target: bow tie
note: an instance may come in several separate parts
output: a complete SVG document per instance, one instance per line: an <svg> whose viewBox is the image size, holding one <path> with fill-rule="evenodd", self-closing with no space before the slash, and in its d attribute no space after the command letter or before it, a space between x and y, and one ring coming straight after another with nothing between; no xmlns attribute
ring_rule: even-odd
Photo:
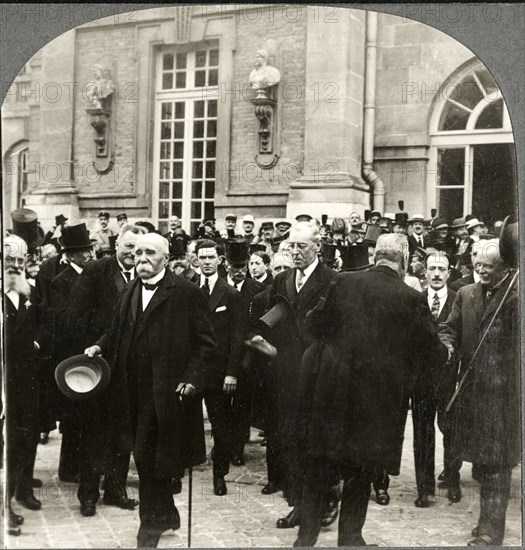
<svg viewBox="0 0 525 550"><path fill-rule="evenodd" d="M149 284L143 281L142 284L145 289L148 290L152 291L156 289L157 288L159 283Z"/></svg>

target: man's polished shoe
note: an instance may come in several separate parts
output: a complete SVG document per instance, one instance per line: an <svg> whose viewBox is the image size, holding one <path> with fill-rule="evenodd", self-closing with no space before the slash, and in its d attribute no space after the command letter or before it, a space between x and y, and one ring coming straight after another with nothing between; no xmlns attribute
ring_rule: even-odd
<svg viewBox="0 0 525 550"><path fill-rule="evenodd" d="M430 494L422 494L416 499L415 503L414 503L416 507L421 508L427 508L433 506L435 503L435 499L434 495Z"/></svg>
<svg viewBox="0 0 525 550"><path fill-rule="evenodd" d="M446 481L447 479L446 471L444 469L438 476L438 481Z"/></svg>
<svg viewBox="0 0 525 550"><path fill-rule="evenodd" d="M276 525L277 528L282 529L292 528L299 525L300 521L300 513L297 508L293 508L293 509L285 518L281 518L277 520Z"/></svg>
<svg viewBox="0 0 525 550"><path fill-rule="evenodd" d="M33 478L31 484L32 487L35 488L39 488L43 487L43 483L40 479L36 478Z"/></svg>
<svg viewBox="0 0 525 550"><path fill-rule="evenodd" d="M81 502L81 504L80 511L82 516L86 517L90 517L95 515L96 513L96 503L91 500L87 500L83 502Z"/></svg>
<svg viewBox="0 0 525 550"><path fill-rule="evenodd" d="M13 510L9 510L9 514L8 523L10 528L15 528L24 523L24 518L22 515L16 514Z"/></svg>
<svg viewBox="0 0 525 550"><path fill-rule="evenodd" d="M242 466L245 464L245 460L243 456L234 456L231 462L234 466Z"/></svg>
<svg viewBox="0 0 525 550"><path fill-rule="evenodd" d="M456 503L460 502L462 495L461 489L459 485L450 485L448 488L447 492L447 496L450 502L455 503Z"/></svg>
<svg viewBox="0 0 525 550"><path fill-rule="evenodd" d="M33 510L40 510L42 506L42 502L35 498L36 497L32 494L29 495L25 497L18 497L17 495L16 499L21 505L28 509Z"/></svg>
<svg viewBox="0 0 525 550"><path fill-rule="evenodd" d="M387 491L381 489L376 491L376 500L377 504L384 505L384 506L388 505L390 501L390 497Z"/></svg>
<svg viewBox="0 0 525 550"><path fill-rule="evenodd" d="M488 535L478 535L477 537L467 543L467 546L472 547L495 547L502 546L503 540L498 540Z"/></svg>
<svg viewBox="0 0 525 550"><path fill-rule="evenodd" d="M213 482L214 490L214 494L217 496L222 496L227 494L227 487L225 482L224 477L215 477L214 475Z"/></svg>
<svg viewBox="0 0 525 550"><path fill-rule="evenodd" d="M479 536L479 526L476 526L472 531L471 533L474 538L475 536L475 538Z"/></svg>
<svg viewBox="0 0 525 550"><path fill-rule="evenodd" d="M114 506L127 510L133 510L139 503L139 501L135 499L131 499L127 497L106 497L105 495L103 501L105 505Z"/></svg>
<svg viewBox="0 0 525 550"><path fill-rule="evenodd" d="M262 488L261 493L266 495L273 494L279 491L280 489L277 483L273 482L270 482Z"/></svg>
<svg viewBox="0 0 525 550"><path fill-rule="evenodd" d="M144 527L141 525L138 532L137 537L137 548L157 548L163 531L161 529L149 527Z"/></svg>
<svg viewBox="0 0 525 550"><path fill-rule="evenodd" d="M21 535L21 531L20 527L9 527L8 530L8 535L11 536L17 536Z"/></svg>

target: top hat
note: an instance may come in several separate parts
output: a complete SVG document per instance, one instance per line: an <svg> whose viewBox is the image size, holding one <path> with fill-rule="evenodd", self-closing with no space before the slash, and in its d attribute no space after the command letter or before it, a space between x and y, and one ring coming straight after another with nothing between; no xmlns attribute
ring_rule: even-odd
<svg viewBox="0 0 525 550"><path fill-rule="evenodd" d="M83 400L97 396L106 388L110 381L111 371L108 363L102 356L95 356L91 358L84 354L80 354L63 360L57 367L55 371L55 379L60 390L67 397L74 400Z"/></svg>
<svg viewBox="0 0 525 550"><path fill-rule="evenodd" d="M231 213L230 213L225 216L225 220L229 220L230 219L235 221L237 220L237 216L235 214Z"/></svg>
<svg viewBox="0 0 525 550"><path fill-rule="evenodd" d="M62 214L57 215L59 216L55 216L55 226L57 227L61 225L66 221L69 219Z"/></svg>
<svg viewBox="0 0 525 550"><path fill-rule="evenodd" d="M322 241L321 246L321 255L324 263L332 263L335 259L335 255L337 247L335 244L329 243Z"/></svg>
<svg viewBox="0 0 525 550"><path fill-rule="evenodd" d="M249 254L253 254L255 252L267 252L267 248L265 245L258 243L254 243L256 244L250 244L249 247Z"/></svg>
<svg viewBox="0 0 525 550"><path fill-rule="evenodd" d="M265 221L261 223L261 229L273 229L274 227L274 225L272 221Z"/></svg>
<svg viewBox="0 0 525 550"><path fill-rule="evenodd" d="M409 217L407 213L403 212L399 212L395 214L394 220L394 224L403 226L407 226Z"/></svg>
<svg viewBox="0 0 525 550"><path fill-rule="evenodd" d="M500 232L499 248L501 257L507 266L511 268L518 269L519 265L518 240L518 222L514 216L507 216L504 220Z"/></svg>
<svg viewBox="0 0 525 550"><path fill-rule="evenodd" d="M117 213L116 220L119 221L122 219L126 219L128 218L126 213L124 212L122 212L118 214Z"/></svg>
<svg viewBox="0 0 525 550"><path fill-rule="evenodd" d="M116 242L118 238L118 235L111 235L108 237L110 249L110 252L114 254L116 251Z"/></svg>
<svg viewBox="0 0 525 550"><path fill-rule="evenodd" d="M349 271L371 267L368 255L368 245L360 243L360 244L340 248L341 257L343 262L343 271Z"/></svg>
<svg viewBox="0 0 525 550"><path fill-rule="evenodd" d="M45 237L44 231L37 221L38 216L34 211L26 208L22 208L11 211L11 216L13 224L13 233L23 239L26 243L28 247L28 251L42 245Z"/></svg>
<svg viewBox="0 0 525 550"><path fill-rule="evenodd" d="M296 216L295 219L298 222L308 222L312 220L312 216L308 214L300 214Z"/></svg>
<svg viewBox="0 0 525 550"><path fill-rule="evenodd" d="M103 217L109 219L110 217L110 216L109 212L105 211L100 211L97 217L99 218Z"/></svg>
<svg viewBox="0 0 525 550"><path fill-rule="evenodd" d="M225 243L225 259L233 264L244 264L248 261L249 257L249 247L248 242L244 239L228 239Z"/></svg>
<svg viewBox="0 0 525 550"><path fill-rule="evenodd" d="M363 240L363 244L370 246L375 246L378 238L381 235L382 229L379 225L375 224L367 225L366 233Z"/></svg>
<svg viewBox="0 0 525 550"><path fill-rule="evenodd" d="M95 245L97 241L89 238L89 234L85 222L80 224L66 227L62 229L62 234L58 241L63 251L71 250L74 249L91 247Z"/></svg>
<svg viewBox="0 0 525 550"><path fill-rule="evenodd" d="M443 218L435 218L432 224L432 227L434 231L441 229L449 228L448 222Z"/></svg>
<svg viewBox="0 0 525 550"><path fill-rule="evenodd" d="M171 239L171 256L176 257L181 256L185 256L186 252L186 248L184 239L175 237Z"/></svg>

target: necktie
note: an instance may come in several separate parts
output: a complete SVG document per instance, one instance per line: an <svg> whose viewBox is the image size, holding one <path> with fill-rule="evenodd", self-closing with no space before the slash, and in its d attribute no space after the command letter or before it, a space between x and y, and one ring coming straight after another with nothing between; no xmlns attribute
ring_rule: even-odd
<svg viewBox="0 0 525 550"><path fill-rule="evenodd" d="M234 283L234 286L237 291L240 291L239 284L240 283Z"/></svg>
<svg viewBox="0 0 525 550"><path fill-rule="evenodd" d="M152 291L156 289L158 287L158 283L152 284L145 283L143 280L143 283L142 283L145 289L148 290Z"/></svg>
<svg viewBox="0 0 525 550"><path fill-rule="evenodd" d="M298 292L300 291L304 284L304 273L302 270L298 269L297 272L296 285Z"/></svg>
<svg viewBox="0 0 525 550"><path fill-rule="evenodd" d="M206 276L204 284L202 287L202 288L207 295L209 296L210 295L210 291L209 280Z"/></svg>
<svg viewBox="0 0 525 550"><path fill-rule="evenodd" d="M124 277L125 277L127 282L129 282L131 279L131 273L126 271L121 272L123 273Z"/></svg>
<svg viewBox="0 0 525 550"><path fill-rule="evenodd" d="M439 315L440 305L440 301L438 295L438 293L436 292L433 300L431 312L434 319L435 320L437 321Z"/></svg>

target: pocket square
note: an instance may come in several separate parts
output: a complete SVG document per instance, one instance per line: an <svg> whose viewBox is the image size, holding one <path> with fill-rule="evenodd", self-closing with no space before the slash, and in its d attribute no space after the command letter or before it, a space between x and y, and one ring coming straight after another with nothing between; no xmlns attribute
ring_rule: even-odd
<svg viewBox="0 0 525 550"><path fill-rule="evenodd" d="M228 308L225 306L218 306L220 307L216 308L215 312L221 312L226 310Z"/></svg>

